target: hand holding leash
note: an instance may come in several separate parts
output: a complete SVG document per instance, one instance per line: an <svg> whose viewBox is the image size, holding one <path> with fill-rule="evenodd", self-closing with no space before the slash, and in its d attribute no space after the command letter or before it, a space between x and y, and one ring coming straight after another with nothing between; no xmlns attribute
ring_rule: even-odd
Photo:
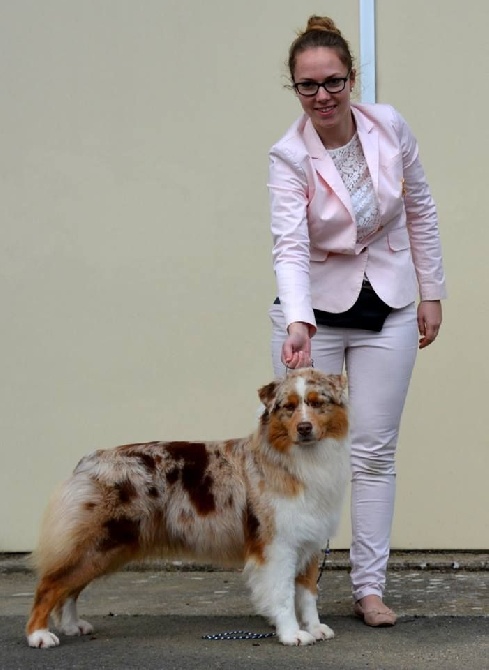
<svg viewBox="0 0 489 670"><path fill-rule="evenodd" d="M309 326L305 323L299 322L291 323L288 329L288 336L282 347L282 362L287 368L292 369L303 367L310 367L312 362L311 355L311 341L309 333Z"/></svg>

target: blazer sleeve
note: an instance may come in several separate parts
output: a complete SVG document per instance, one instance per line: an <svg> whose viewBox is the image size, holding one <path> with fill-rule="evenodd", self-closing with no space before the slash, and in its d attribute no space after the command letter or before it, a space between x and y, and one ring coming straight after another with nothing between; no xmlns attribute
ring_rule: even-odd
<svg viewBox="0 0 489 670"><path fill-rule="evenodd" d="M402 151L404 184L404 199L411 250L419 287L420 300L438 300L446 297L445 277L442 260L442 254L436 207L431 194L419 156L418 144L407 123L395 109L395 125Z"/></svg>
<svg viewBox="0 0 489 670"><path fill-rule="evenodd" d="M309 269L310 261L309 238L307 211L309 188L305 171L286 149L274 146L269 153L269 180L268 187L270 196L271 226L273 241L273 265L277 283L278 293L284 314L287 327L293 322L301 321L308 324L311 337L316 331L315 319L312 308Z"/></svg>

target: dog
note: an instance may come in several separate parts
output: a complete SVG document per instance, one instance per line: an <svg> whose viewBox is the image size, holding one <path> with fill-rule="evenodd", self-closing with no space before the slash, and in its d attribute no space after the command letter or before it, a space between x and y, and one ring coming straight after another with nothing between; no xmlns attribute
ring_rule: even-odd
<svg viewBox="0 0 489 670"><path fill-rule="evenodd" d="M33 556L39 579L26 632L30 647L47 648L59 645L59 638L47 628L51 613L61 634L80 635L93 633L93 625L77 616L77 597L93 579L114 572L130 561L153 557L186 558L227 566L244 565L244 572L256 610L275 626L278 639L285 645L306 645L335 636L332 630L319 620L316 601L319 554L336 529L349 473L349 428L345 378L341 375L326 375L312 368L302 368L260 388L258 392L263 408L256 431L246 438L210 442L154 442L126 445L94 452L80 460L71 477L59 489L49 503L41 530L39 544Z"/></svg>

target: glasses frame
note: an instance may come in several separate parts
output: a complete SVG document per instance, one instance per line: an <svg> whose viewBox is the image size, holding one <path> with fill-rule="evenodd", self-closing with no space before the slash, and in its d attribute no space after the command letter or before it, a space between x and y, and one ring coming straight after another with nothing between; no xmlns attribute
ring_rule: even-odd
<svg viewBox="0 0 489 670"><path fill-rule="evenodd" d="M306 82L293 83L293 88L297 94L306 97L315 97L318 93L320 88L324 88L325 91L332 95L340 93L344 91L347 82L350 78L351 74L351 69L345 77L330 77L322 82L321 83L310 80ZM328 79L333 79L341 80L344 83L341 89L332 91L328 89ZM315 93L302 93L298 88L300 85L305 83L312 84L314 83L317 87Z"/></svg>

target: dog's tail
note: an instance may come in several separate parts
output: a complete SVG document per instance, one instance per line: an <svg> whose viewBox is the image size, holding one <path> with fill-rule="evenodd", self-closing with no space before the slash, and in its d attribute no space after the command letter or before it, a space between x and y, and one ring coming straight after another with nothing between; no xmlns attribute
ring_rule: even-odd
<svg viewBox="0 0 489 670"><path fill-rule="evenodd" d="M75 474L55 491L50 500L44 515L38 545L30 558L30 563L40 576L63 569L76 562L81 546L87 544L94 532L92 511L100 502L100 491L93 479L86 475Z"/></svg>

